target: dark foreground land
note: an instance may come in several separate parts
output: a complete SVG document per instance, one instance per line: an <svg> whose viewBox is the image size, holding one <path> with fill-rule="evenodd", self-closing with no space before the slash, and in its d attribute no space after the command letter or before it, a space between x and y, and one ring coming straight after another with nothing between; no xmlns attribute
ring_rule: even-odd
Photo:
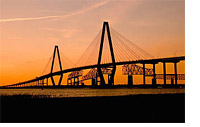
<svg viewBox="0 0 200 127"><path fill-rule="evenodd" d="M70 98L57 98L35 97L27 95L11 96L0 96L1 112L1 122L65 122L99 122L129 122L133 123L136 122L143 123L143 122L147 123L154 122L152 123L172 122L185 123L185 94L165 94L161 95L134 95L130 96L108 97L92 97Z"/></svg>

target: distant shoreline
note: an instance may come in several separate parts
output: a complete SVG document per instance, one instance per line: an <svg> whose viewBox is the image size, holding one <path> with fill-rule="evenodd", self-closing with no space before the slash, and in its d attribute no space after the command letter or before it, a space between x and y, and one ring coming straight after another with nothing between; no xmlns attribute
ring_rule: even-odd
<svg viewBox="0 0 200 127"><path fill-rule="evenodd" d="M36 88L38 89L0 89L0 96L4 96L23 95L29 95L35 97L41 97L58 98L77 97L92 97L111 96L119 96L138 95L145 95L150 94L154 95L165 94L184 94L185 92L185 88L119 88L107 89L81 88L82 89L77 88L59 89L60 88L53 89L44 88L46 89L40 89Z"/></svg>
<svg viewBox="0 0 200 127"><path fill-rule="evenodd" d="M113 86L108 85L102 86L99 85L95 86L89 85L68 85L52 86L53 85L45 86L47 85L43 86L32 86L16 87L12 87L0 86L0 89L24 89L31 88L35 89L39 88L37 89L47 88L52 89L61 88L65 89L63 88L90 88L101 89L108 88L106 89L122 88L184 88L185 86L185 84L172 85L170 84L159 84L155 85L149 84L139 84L135 85L137 84L132 85L122 84L118 84L116 85L111 85Z"/></svg>

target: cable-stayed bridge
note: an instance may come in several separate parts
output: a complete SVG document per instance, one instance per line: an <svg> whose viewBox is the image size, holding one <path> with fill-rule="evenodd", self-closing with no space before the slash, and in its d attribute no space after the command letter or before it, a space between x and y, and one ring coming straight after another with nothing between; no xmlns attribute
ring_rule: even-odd
<svg viewBox="0 0 200 127"><path fill-rule="evenodd" d="M41 76L35 78L27 81L21 82L14 84L3 86L0 88L16 88L21 87L25 88L36 87L53 87L65 86L62 83L64 74L68 73L66 87L68 86L72 87L85 86L84 82L91 79L91 86L100 87L111 87L115 86L114 80L117 66L122 66L122 74L128 76L127 86L133 86L133 75L143 75L143 87L146 83L146 77L152 77L152 86L157 86L157 79L163 79L166 86L166 80L171 80L172 86L178 86L177 80L185 80L185 74L177 74L177 63L185 60L185 56L164 58L155 58L150 54L114 30L115 29L109 28L108 22L104 22L102 30L100 31L82 55L78 60L76 64L72 64L68 58L64 58L62 53L60 53L58 46L55 46L53 54L50 58ZM166 63L174 63L174 74L166 74ZM159 63L163 63L163 74L156 74L156 69L155 65ZM63 67L64 59L68 65L71 63L71 65L67 67ZM57 84L54 79L55 76L59 76L59 80ZM154 68L146 68L145 65L152 65ZM106 83L105 79L106 74L108 77ZM91 69L86 73L83 72L89 69ZM54 70L57 66L57 71Z"/></svg>

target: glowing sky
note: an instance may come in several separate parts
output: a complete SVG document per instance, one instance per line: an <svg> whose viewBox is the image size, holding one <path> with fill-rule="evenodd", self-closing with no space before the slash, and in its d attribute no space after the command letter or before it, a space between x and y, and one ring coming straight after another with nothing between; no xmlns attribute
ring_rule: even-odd
<svg viewBox="0 0 200 127"><path fill-rule="evenodd" d="M103 21L108 21L111 27L156 57L183 56L185 53L185 0L0 0L0 85L4 85L18 82L28 80L40 75L53 51L54 45L58 44L61 51L69 58L73 61L78 59L102 27Z"/></svg>

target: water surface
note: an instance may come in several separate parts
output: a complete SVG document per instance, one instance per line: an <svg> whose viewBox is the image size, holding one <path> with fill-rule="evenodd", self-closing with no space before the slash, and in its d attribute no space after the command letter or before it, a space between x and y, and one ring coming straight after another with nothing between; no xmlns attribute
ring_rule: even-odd
<svg viewBox="0 0 200 127"><path fill-rule="evenodd" d="M65 89L25 89L0 89L0 95L10 95L8 96L15 95L28 95L39 96L58 97L87 97L106 96L121 96L130 95L149 94L168 94L181 93L185 93L185 88L160 88L162 89L155 88L157 89L150 88L146 89L136 88L126 88L108 89L98 89L84 88L78 89L72 88L69 88Z"/></svg>

